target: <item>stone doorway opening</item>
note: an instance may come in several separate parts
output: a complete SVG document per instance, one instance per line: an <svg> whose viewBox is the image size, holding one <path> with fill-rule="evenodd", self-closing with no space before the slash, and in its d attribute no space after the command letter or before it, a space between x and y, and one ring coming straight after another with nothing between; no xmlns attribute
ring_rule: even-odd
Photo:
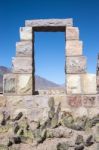
<svg viewBox="0 0 99 150"><path fill-rule="evenodd" d="M65 91L65 54L65 32L51 32L45 31L47 32L34 32L34 48L35 66L35 70L34 74L35 78L35 89L36 93L40 94L41 93L57 93L60 91ZM58 44L59 43L61 44Z"/></svg>
<svg viewBox="0 0 99 150"><path fill-rule="evenodd" d="M86 73L86 58L83 54L83 42L80 40L79 35L79 31L78 27L74 27L73 25L73 21L70 17L69 19L50 19L30 20L26 20L25 23L25 27L21 27L20 30L20 41L16 43L16 55L17 56L12 59L12 74L6 75L4 75L3 80L3 93L6 95L31 95L35 94L36 90L35 89L35 57L34 44L35 40L34 35L35 32L65 32L65 40L66 44L65 49L65 60L66 58L64 73L65 71L65 86L66 84L65 90L66 94L77 94L88 93L88 89L85 90L87 78L88 76ZM8 84L12 84L8 90L7 87ZM60 44L59 42L58 45ZM14 81L13 83L11 82Z"/></svg>

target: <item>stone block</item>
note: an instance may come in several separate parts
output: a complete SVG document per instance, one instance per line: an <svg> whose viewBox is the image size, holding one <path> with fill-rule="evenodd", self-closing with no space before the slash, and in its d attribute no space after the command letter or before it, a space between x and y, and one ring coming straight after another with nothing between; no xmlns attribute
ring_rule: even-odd
<svg viewBox="0 0 99 150"><path fill-rule="evenodd" d="M32 108L32 109L28 111L28 118L32 123L32 121L36 122L40 121L40 122L44 120L45 122L47 120L48 114L48 109L44 108L46 109L42 109L38 108L40 109L36 108Z"/></svg>
<svg viewBox="0 0 99 150"><path fill-rule="evenodd" d="M86 71L86 58L83 56L78 56L76 57L67 57L66 60L66 73L70 74L74 73L78 74L87 72Z"/></svg>
<svg viewBox="0 0 99 150"><path fill-rule="evenodd" d="M7 103L6 104L7 107L10 112L13 113L14 110L19 108L23 108L24 106L24 96L15 96L9 95L11 96L6 96Z"/></svg>
<svg viewBox="0 0 99 150"><path fill-rule="evenodd" d="M97 84L99 87L99 76L96 77Z"/></svg>
<svg viewBox="0 0 99 150"><path fill-rule="evenodd" d="M32 95L22 95L20 96L6 96L7 101L6 105L7 103L7 108L8 108L12 111L19 109L23 109L32 110L33 108L36 109L34 108L38 109L42 109L42 110L46 108L47 109L49 109L48 105L49 97L50 96L46 96Z"/></svg>
<svg viewBox="0 0 99 150"><path fill-rule="evenodd" d="M82 41L74 40L67 40L66 43L66 56L77 56L82 55L83 43Z"/></svg>
<svg viewBox="0 0 99 150"><path fill-rule="evenodd" d="M17 56L21 57L19 56L23 57L21 56L30 57L28 56L32 57L32 52L33 48L32 45L32 41L20 41L22 42L17 42L16 45L16 56Z"/></svg>
<svg viewBox="0 0 99 150"><path fill-rule="evenodd" d="M95 106L97 99L96 95L83 95L83 101L82 99L83 105L83 106L87 107L91 107Z"/></svg>
<svg viewBox="0 0 99 150"><path fill-rule="evenodd" d="M97 88L96 86L97 90L98 95L99 93L99 76L96 76L96 84Z"/></svg>
<svg viewBox="0 0 99 150"><path fill-rule="evenodd" d="M81 94L82 93L81 86L81 76L79 75L74 74L76 75L67 75L67 94Z"/></svg>
<svg viewBox="0 0 99 150"><path fill-rule="evenodd" d="M48 99L47 97L47 101L46 103L46 99L45 97L37 96L29 96L25 95L27 96L7 96L7 106L9 113L10 111L11 117L12 118L17 114L21 112L23 113L24 117L26 116L31 121L36 120L34 121L39 121L39 119L44 119L44 118L48 119L46 117L48 114ZM37 99L37 103L36 101Z"/></svg>
<svg viewBox="0 0 99 150"><path fill-rule="evenodd" d="M25 40L32 40L33 39L32 36L33 38L32 31L32 27L20 27L20 40L24 41Z"/></svg>
<svg viewBox="0 0 99 150"><path fill-rule="evenodd" d="M32 58L30 57L14 57L12 60L12 69L14 73L32 73Z"/></svg>
<svg viewBox="0 0 99 150"><path fill-rule="evenodd" d="M28 108L28 104L27 106L25 103L26 103L24 99L24 96L6 96L7 101L6 105L9 112L10 112L11 118L12 118L18 113L22 112L24 115L25 116L27 116L28 112L28 111L32 109L33 104L31 102L31 108ZM27 101L27 104L30 102L28 101Z"/></svg>
<svg viewBox="0 0 99 150"><path fill-rule="evenodd" d="M90 107L88 110L89 117L90 119L94 118L99 115L99 108L97 107Z"/></svg>
<svg viewBox="0 0 99 150"><path fill-rule="evenodd" d="M87 74L89 73L82 75L82 90L84 94L96 94L97 93L96 88L96 75L94 74Z"/></svg>
<svg viewBox="0 0 99 150"><path fill-rule="evenodd" d="M21 75L18 74L17 88L17 91L18 95L32 95L33 84L32 83L32 74L19 74Z"/></svg>
<svg viewBox="0 0 99 150"><path fill-rule="evenodd" d="M96 101L96 106L99 107L99 94L97 94L96 98L97 96Z"/></svg>
<svg viewBox="0 0 99 150"><path fill-rule="evenodd" d="M16 92L17 76L14 74L5 74L3 77L3 93L6 94L15 94Z"/></svg>
<svg viewBox="0 0 99 150"><path fill-rule="evenodd" d="M6 97L2 95L0 95L0 108L3 107L7 106L6 105Z"/></svg>
<svg viewBox="0 0 99 150"><path fill-rule="evenodd" d="M77 118L88 117L88 112L87 108L86 108L82 106L80 107L79 107L73 110L73 114L74 118ZM83 101L83 99L80 100ZM82 103L81 102L81 104L82 104Z"/></svg>
<svg viewBox="0 0 99 150"><path fill-rule="evenodd" d="M60 105L58 104L61 103L61 111L64 111L68 106L67 100L67 96L66 95L62 95L58 94L59 95L55 95L54 98L55 106L56 106Z"/></svg>
<svg viewBox="0 0 99 150"><path fill-rule="evenodd" d="M67 100L69 105L72 107L81 107L82 105L82 96L78 95L70 95L72 96L67 96Z"/></svg>
<svg viewBox="0 0 99 150"><path fill-rule="evenodd" d="M79 31L78 27L66 27L66 40L79 40Z"/></svg>
<svg viewBox="0 0 99 150"><path fill-rule="evenodd" d="M99 124L97 124L96 127L95 135L95 139L96 143L99 143Z"/></svg>
<svg viewBox="0 0 99 150"><path fill-rule="evenodd" d="M47 27L45 28L54 27L60 27L73 26L73 19L71 18L67 18L69 19L41 19L37 20L39 19L35 20L27 20L25 21L25 25L31 27Z"/></svg>

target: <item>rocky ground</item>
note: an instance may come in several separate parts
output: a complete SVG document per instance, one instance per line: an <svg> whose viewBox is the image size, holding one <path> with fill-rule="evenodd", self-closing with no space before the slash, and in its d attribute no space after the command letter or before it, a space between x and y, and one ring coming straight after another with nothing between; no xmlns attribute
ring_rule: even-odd
<svg viewBox="0 0 99 150"><path fill-rule="evenodd" d="M49 110L47 116L46 120L31 121L26 117L24 113L20 111L15 115L12 116L9 112L5 101L0 102L0 112L1 110L0 117L0 150L52 150L99 150L99 113L91 117L85 116L82 110L82 115L79 114L79 115L75 117L74 114L70 113L71 112L65 111L61 112L61 104L60 102L56 108L55 106L54 97L50 97L48 103Z"/></svg>

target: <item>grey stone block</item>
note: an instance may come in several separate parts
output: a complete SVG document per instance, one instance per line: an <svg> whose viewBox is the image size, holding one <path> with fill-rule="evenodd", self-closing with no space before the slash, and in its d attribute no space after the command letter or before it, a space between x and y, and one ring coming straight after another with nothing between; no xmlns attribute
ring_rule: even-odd
<svg viewBox="0 0 99 150"><path fill-rule="evenodd" d="M68 26L73 26L73 19L71 18L69 19L46 19L32 20L27 20L25 21L25 25L29 27L33 27L34 30L39 31L65 31L65 27Z"/></svg>
<svg viewBox="0 0 99 150"><path fill-rule="evenodd" d="M3 93L6 94L15 94L16 93L16 89L17 77L15 74L5 74L3 77Z"/></svg>
<svg viewBox="0 0 99 150"><path fill-rule="evenodd" d="M32 74L18 74L17 88L17 91L18 95L32 95L32 88L33 90L32 80L33 76L32 78Z"/></svg>
<svg viewBox="0 0 99 150"><path fill-rule="evenodd" d="M23 57L21 56L30 57L28 56L32 57L32 51L33 49L32 44L33 46L32 41L20 41L22 42L17 42L16 45L16 56L17 56L21 57L19 56Z"/></svg>
<svg viewBox="0 0 99 150"><path fill-rule="evenodd" d="M83 43L82 41L74 40L67 40L66 45L66 56L77 56L82 55Z"/></svg>
<svg viewBox="0 0 99 150"><path fill-rule="evenodd" d="M13 58L12 61L13 66L12 71L15 73L32 73L32 58L30 57L15 57L17 58Z"/></svg>
<svg viewBox="0 0 99 150"><path fill-rule="evenodd" d="M87 72L86 71L86 57L82 56L77 56L79 57L66 57L66 73L72 74L73 73L78 74Z"/></svg>

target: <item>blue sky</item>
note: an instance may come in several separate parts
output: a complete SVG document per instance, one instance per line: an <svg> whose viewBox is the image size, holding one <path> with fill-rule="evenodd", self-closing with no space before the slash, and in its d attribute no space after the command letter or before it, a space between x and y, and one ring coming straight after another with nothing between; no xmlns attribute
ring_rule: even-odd
<svg viewBox="0 0 99 150"><path fill-rule="evenodd" d="M87 71L91 73L95 73L96 71L96 65L97 55L99 51L99 0L0 0L0 65L5 65L3 66L11 67L11 58L16 55L15 54L15 43L20 40L19 39L19 27L24 26L25 19L26 20L32 19L49 18L73 18L74 22L74 26L75 26L79 27L80 31L80 38L84 43L84 49L83 54L88 57L87 58ZM36 74L38 74L41 76L45 77L50 80L54 81L57 83L64 83L65 79L64 78L64 59L65 61L64 54L65 44L64 37L64 33L56 32L58 33L36 33L35 36L36 40L35 41L35 45L36 67Z"/></svg>

